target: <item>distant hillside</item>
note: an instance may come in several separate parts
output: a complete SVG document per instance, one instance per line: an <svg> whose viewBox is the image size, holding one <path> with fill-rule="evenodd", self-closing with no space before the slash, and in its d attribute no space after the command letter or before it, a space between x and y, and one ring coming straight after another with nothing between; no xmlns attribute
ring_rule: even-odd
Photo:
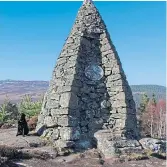
<svg viewBox="0 0 167 167"><path fill-rule="evenodd" d="M164 99L165 101L166 97L166 87L157 85L131 85L131 87L133 94L134 99L137 107L138 107L141 101L142 94L146 93L149 97L152 97L153 93L156 95L156 99L158 100L160 99Z"/></svg>
<svg viewBox="0 0 167 167"><path fill-rule="evenodd" d="M0 80L0 103L4 103L3 102L7 94L11 101L16 102L20 101L21 98L26 94L30 94L34 100L39 99L43 94L46 90L49 84L48 81L26 81L8 80Z"/></svg>
<svg viewBox="0 0 167 167"><path fill-rule="evenodd" d="M26 94L30 94L34 100L38 99L44 94L47 89L48 85L49 87L49 82L47 81L25 81L7 80L0 80L0 104L3 103L4 100L7 94L10 99L14 102L16 102L20 101L21 97ZM135 101L137 106L140 104L142 94L146 93L151 97L153 93L156 95L157 99L166 99L166 87L157 85L132 85L131 87Z"/></svg>

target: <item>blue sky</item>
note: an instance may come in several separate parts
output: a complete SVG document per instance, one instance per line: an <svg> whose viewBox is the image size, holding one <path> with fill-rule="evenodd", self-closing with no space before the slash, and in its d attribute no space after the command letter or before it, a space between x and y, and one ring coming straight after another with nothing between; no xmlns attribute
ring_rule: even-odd
<svg viewBox="0 0 167 167"><path fill-rule="evenodd" d="M69 34L79 8L82 4L81 0L80 2L0 2L0 80L6 79L27 80L50 80L54 66L61 50L65 40ZM112 40L118 52L126 75L128 80L129 84L150 84L165 85L166 69L166 22L166 2L94 2L96 6L99 10L106 24Z"/></svg>

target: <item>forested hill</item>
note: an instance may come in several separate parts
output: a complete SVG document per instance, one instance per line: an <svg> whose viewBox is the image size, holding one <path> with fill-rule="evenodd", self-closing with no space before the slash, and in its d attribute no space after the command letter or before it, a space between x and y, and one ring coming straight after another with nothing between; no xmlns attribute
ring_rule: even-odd
<svg viewBox="0 0 167 167"><path fill-rule="evenodd" d="M163 91L166 91L166 87L157 85L131 85L131 88L133 92L147 92L156 93L160 93L164 94L165 92Z"/></svg>
<svg viewBox="0 0 167 167"><path fill-rule="evenodd" d="M142 94L146 93L151 99L151 97L154 93L155 95L157 100L162 99L164 99L165 101L166 97L166 87L157 85L131 85L132 93L133 91L133 96L137 106L139 106L139 105L141 101Z"/></svg>

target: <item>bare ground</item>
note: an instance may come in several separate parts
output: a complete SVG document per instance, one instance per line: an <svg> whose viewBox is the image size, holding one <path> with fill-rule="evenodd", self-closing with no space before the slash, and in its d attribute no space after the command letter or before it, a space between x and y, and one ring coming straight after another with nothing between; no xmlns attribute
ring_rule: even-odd
<svg viewBox="0 0 167 167"><path fill-rule="evenodd" d="M166 165L166 160L156 159L158 158L152 158L147 160L133 161L120 163L115 163L110 159L104 161L100 160L97 158L89 157L91 158L85 158L75 159L71 157L71 160L66 161L62 162L58 159L43 161L45 160L33 159L27 160L15 161L13 165L10 163L11 164L7 167L165 167ZM8 166L3 166L6 167ZM63 161L63 158L62 159Z"/></svg>
<svg viewBox="0 0 167 167"><path fill-rule="evenodd" d="M53 159L41 160L43 159L35 158L30 159L14 160L9 161L4 165L0 165L0 167L165 167L166 165L166 160L160 159L153 157L149 159L137 161L120 162L116 162L112 159L104 159L99 156L98 152L94 149L95 150L90 150L80 154L74 154L67 156L57 157ZM12 128L14 129L6 129L0 130L0 145L5 145L11 147L15 146L20 149L27 149L34 150L32 149L44 150L48 152L50 154L52 154L52 150L51 152L48 147L42 145L42 142L40 138L35 136L31 136L23 137L22 136L16 137L16 129Z"/></svg>

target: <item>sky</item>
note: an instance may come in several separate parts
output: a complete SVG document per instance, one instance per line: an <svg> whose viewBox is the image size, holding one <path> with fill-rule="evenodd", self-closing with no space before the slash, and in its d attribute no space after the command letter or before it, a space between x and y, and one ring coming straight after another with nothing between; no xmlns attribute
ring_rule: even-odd
<svg viewBox="0 0 167 167"><path fill-rule="evenodd" d="M10 79L17 80L51 80L52 72L64 43L70 32L75 20L78 11L82 4L82 1L60 2L1 2L0 3L0 80ZM120 58L125 74L130 85L149 84L166 85L166 17L166 2L118 2L104 2L94 1L95 5L98 9L106 25Z"/></svg>

